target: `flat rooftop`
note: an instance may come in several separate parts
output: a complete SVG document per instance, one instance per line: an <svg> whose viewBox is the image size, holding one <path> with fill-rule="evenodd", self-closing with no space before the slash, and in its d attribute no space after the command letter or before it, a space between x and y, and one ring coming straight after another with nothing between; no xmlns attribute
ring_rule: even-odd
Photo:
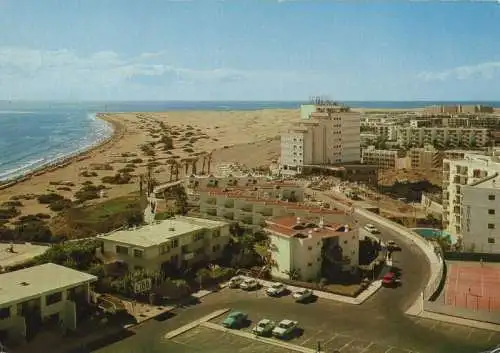
<svg viewBox="0 0 500 353"><path fill-rule="evenodd" d="M44 293L65 288L79 285L84 283L97 281L97 277L59 265L51 263L45 264L7 273L0 274L0 305L3 305L36 297Z"/></svg>
<svg viewBox="0 0 500 353"><path fill-rule="evenodd" d="M162 244L169 240L185 234L203 230L217 228L227 224L226 222L190 217L183 217L179 216L171 219L164 220L158 223L144 226L139 228L126 230L117 231L110 234L98 236L98 238L110 240L134 246L145 247L149 247Z"/></svg>
<svg viewBox="0 0 500 353"><path fill-rule="evenodd" d="M303 238L310 236L314 237L325 238L338 236L342 233L347 233L352 231L353 229L350 225L325 223L321 226L319 218L306 218L291 216L286 216L284 217L279 217L269 221L266 221L266 229L273 232L278 233L286 237Z"/></svg>
<svg viewBox="0 0 500 353"><path fill-rule="evenodd" d="M0 243L0 267L6 267L11 266L25 262L37 256L41 255L51 247L42 245L35 245L27 243L23 243L21 244L17 243L13 244L13 248L14 252L9 251L10 247L10 243Z"/></svg>

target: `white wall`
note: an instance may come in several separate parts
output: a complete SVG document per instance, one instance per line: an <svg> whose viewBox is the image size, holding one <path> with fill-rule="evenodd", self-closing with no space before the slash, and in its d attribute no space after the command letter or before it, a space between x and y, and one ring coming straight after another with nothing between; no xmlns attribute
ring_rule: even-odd
<svg viewBox="0 0 500 353"><path fill-rule="evenodd" d="M469 251L492 253L500 253L500 190L496 189L488 189L473 187L463 187L462 192L462 231L464 250ZM494 196L496 200L489 200L490 195ZM488 225L493 225L495 229L490 229ZM493 210L494 214L489 214L489 210Z"/></svg>

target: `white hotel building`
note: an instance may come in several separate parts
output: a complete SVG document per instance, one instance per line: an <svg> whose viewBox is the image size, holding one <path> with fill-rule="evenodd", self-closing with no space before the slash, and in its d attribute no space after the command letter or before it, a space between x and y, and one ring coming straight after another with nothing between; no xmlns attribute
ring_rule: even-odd
<svg viewBox="0 0 500 353"><path fill-rule="evenodd" d="M491 253L500 253L500 222L498 216L500 212L499 202L500 198L500 159L496 156L489 156L472 153L466 153L463 160L444 159L443 164L443 227L450 233L462 238L465 251Z"/></svg>
<svg viewBox="0 0 500 353"><path fill-rule="evenodd" d="M271 265L271 275L276 278L289 279L290 272L299 271L299 280L308 281L318 280L321 276L322 262L326 260L332 263L336 263L342 271L355 271L359 263L359 239L358 230L344 224L326 224L322 217L312 218L304 218L292 216L286 216L267 221L265 230L269 236L270 241Z"/></svg>
<svg viewBox="0 0 500 353"><path fill-rule="evenodd" d="M281 136L281 155L280 162L282 174L294 174L301 173L304 166L313 165L335 164L349 162L359 162L360 158L360 114L351 112L341 111L338 106L317 105L311 113L311 106L302 107L302 121L296 126Z"/></svg>

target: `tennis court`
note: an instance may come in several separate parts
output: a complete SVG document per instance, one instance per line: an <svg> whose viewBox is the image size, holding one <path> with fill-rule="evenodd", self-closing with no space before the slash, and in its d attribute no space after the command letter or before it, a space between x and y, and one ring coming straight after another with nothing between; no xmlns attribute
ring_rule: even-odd
<svg viewBox="0 0 500 353"><path fill-rule="evenodd" d="M478 311L500 311L500 268L482 264L476 266L470 265L460 265L455 263L449 265L448 270L446 284L444 289L445 301L446 304Z"/></svg>

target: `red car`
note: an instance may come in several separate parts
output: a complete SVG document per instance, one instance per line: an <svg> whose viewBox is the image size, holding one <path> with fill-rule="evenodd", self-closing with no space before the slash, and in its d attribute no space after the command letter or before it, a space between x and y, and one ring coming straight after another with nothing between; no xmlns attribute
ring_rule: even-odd
<svg viewBox="0 0 500 353"><path fill-rule="evenodd" d="M399 281L396 274L392 272L388 272L382 279L382 284L385 288L386 287L394 286L399 283Z"/></svg>

